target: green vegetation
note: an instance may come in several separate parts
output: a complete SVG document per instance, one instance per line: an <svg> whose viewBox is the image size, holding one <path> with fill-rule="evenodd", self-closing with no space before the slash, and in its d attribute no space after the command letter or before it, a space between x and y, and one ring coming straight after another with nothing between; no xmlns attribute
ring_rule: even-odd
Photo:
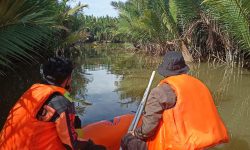
<svg viewBox="0 0 250 150"><path fill-rule="evenodd" d="M32 47L38 47L42 45L42 40L48 38L51 31L50 27L55 23L53 14L56 10L52 7L55 5L55 2L49 1L29 1L19 0L13 1L0 1L0 13L1 17L0 22L0 63L2 66L9 67L12 65L11 59L17 59L21 60L26 61L26 59L32 59L32 56L27 51L35 51Z"/></svg>
<svg viewBox="0 0 250 150"><path fill-rule="evenodd" d="M192 0L188 1L184 0L128 0L125 2L112 2L111 5L119 11L119 17L115 18L107 16L103 17L87 16L83 14L81 10L88 6L80 3L73 8L67 5L68 0L57 1L57 0L8 0L0 2L0 41L0 74L4 74L6 70L13 69L20 62L30 63L39 60L40 56L48 56L53 54L70 56L72 51L78 46L82 47L83 43L89 42L104 43L110 42L115 43L125 42L132 43L134 49L143 51L152 55L162 55L168 50L176 49L182 51L187 61L210 61L226 63L232 66L236 65L241 66L250 67L250 28L250 4L249 0Z"/></svg>
<svg viewBox="0 0 250 150"><path fill-rule="evenodd" d="M250 13L250 2L247 0L195 0L156 0L152 1L148 0L129 0L126 2L112 2L112 4L120 13L117 34L123 34L127 41L131 42L138 48L143 49L147 52L153 54L163 54L165 50L177 49L181 50L188 61L197 60L212 60L222 62L233 65L236 61L239 65L243 65L244 59L249 59L246 54L250 52L250 33L249 29Z"/></svg>
<svg viewBox="0 0 250 150"><path fill-rule="evenodd" d="M140 99L147 85L147 81L151 74L153 69L155 70L159 63L162 58L158 56L154 57L141 53L140 54L124 51L125 45L118 43L120 44L108 44L108 48L103 45L99 45L94 47L90 45L86 45L82 50L85 54L75 55L74 58L77 67L75 68L76 72L75 71L76 76L73 78L76 80L74 85L79 88L73 88L80 93L84 93L84 90L82 90L87 81L81 82L85 75L85 69L92 70L103 68L107 69L110 74L114 74L122 77L121 81L115 83L117 87L116 92L120 92L120 99L124 99L131 98L132 100L136 100ZM157 86L157 84L161 77L158 75L156 75L154 82L152 86L153 87ZM119 46L121 48L116 48Z"/></svg>
<svg viewBox="0 0 250 150"><path fill-rule="evenodd" d="M3 69L6 68L13 69L14 64L21 61L22 62L30 63L32 61L36 61L36 58L33 56L45 55L50 50L55 49L59 49L63 45L67 45L71 44L67 41L74 42L71 37L77 37L77 41L79 39L77 35L80 33L79 29L80 29L74 21L76 20L76 14L83 8L87 5L78 4L75 8L71 8L66 5L66 0L60 2L48 0L28 0L7 0L5 1L0 1L0 13L1 17L0 22L0 73L3 74Z"/></svg>
<svg viewBox="0 0 250 150"><path fill-rule="evenodd" d="M39 60L43 56L47 57L55 54L69 56L71 51L75 48L76 44L81 46L84 42L91 42L95 41L100 42L120 42L118 36L114 37L114 29L116 28L117 18L113 18L108 16L99 18L92 16L86 16L81 11L86 5L80 3L72 9L67 3L69 0L56 1L56 0L14 0L8 0L4 1L0 1L0 16L1 14L0 23L0 74L4 74L5 71L10 69L14 70L15 66L20 62L29 63Z"/></svg>
<svg viewBox="0 0 250 150"><path fill-rule="evenodd" d="M103 42L119 42L119 39L113 36L115 35L114 32L116 28L116 25L119 19L107 16L103 17L87 16L81 15L82 19L82 26L84 27L86 32L89 33L89 38L88 42L94 42L92 41Z"/></svg>

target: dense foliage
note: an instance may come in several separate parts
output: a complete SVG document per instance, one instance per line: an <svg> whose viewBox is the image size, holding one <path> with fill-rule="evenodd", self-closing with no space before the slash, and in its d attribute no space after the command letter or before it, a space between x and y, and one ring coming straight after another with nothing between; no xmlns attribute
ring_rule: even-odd
<svg viewBox="0 0 250 150"><path fill-rule="evenodd" d="M114 36L115 35L114 33L116 29L116 25L118 21L117 18L109 17L110 16L101 17L89 16L83 15L79 15L79 17L81 17L82 26L84 27L86 32L89 33L89 42L97 41L98 42L116 42L116 40Z"/></svg>
<svg viewBox="0 0 250 150"><path fill-rule="evenodd" d="M73 8L66 4L70 0L63 0L59 1L55 0L0 0L0 74L4 74L4 70L13 68L18 62L24 62L29 63L37 60L37 56L42 56L54 53L62 55L70 51L77 45L81 45L85 42L128 42L133 44L135 49L144 51L153 55L162 55L167 50L177 49L182 51L187 61L200 60L211 60L234 65L236 61L238 65L250 65L250 60L249 56L250 48L250 0L153 0L128 0L125 2L112 2L111 5L119 11L119 17L115 18L107 16L103 17L87 16L83 14L82 9L87 6L80 3Z"/></svg>
<svg viewBox="0 0 250 150"><path fill-rule="evenodd" d="M250 33L249 28L250 14L250 2L247 0L195 0L153 0L129 0L125 2L112 2L112 4L119 12L118 34L123 34L126 38L126 40L132 42L137 47L153 54L161 54L165 51L175 48L181 50L185 56L187 60L192 61L194 57L199 60L204 59L209 59L221 61L230 64L234 64L235 61L240 62L247 58L245 54L250 52Z"/></svg>
<svg viewBox="0 0 250 150"><path fill-rule="evenodd" d="M1 66L0 73L3 74L3 69L6 68L13 69L14 62L25 62L29 63L36 60L35 55L43 55L48 52L48 50L56 49L60 49L61 45L71 44L67 41L74 42L71 37L77 37L77 40L79 40L80 26L76 26L75 22L77 13L83 8L87 5L78 4L75 8L71 8L65 4L68 2L65 0L60 2L48 0L1 0L0 4L0 68Z"/></svg>

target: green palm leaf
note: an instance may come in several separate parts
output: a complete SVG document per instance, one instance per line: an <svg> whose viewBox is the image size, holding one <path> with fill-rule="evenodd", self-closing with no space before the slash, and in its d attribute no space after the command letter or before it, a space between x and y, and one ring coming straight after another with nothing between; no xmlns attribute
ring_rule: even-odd
<svg viewBox="0 0 250 150"><path fill-rule="evenodd" d="M29 23L39 25L50 25L55 23L55 21L51 18L56 5L55 2L47 0L5 0L7 1L1 0L0 3L0 17L1 15L0 24L0 28L10 25L22 23L22 24Z"/></svg>
<svg viewBox="0 0 250 150"><path fill-rule="evenodd" d="M45 0L0 0L0 17L1 15L0 22L0 66L5 67L12 68L13 66L12 60L18 60L29 63L30 60L35 61L35 60L30 53L32 50L32 53L36 52L34 49L42 46L44 39L49 39L51 32L50 28L55 22L54 15L55 5L56 5L55 1ZM0 68L1 75L3 72Z"/></svg>
<svg viewBox="0 0 250 150"><path fill-rule="evenodd" d="M200 0L171 0L172 6L174 3L174 7L176 7L177 17L180 20L178 21L183 21L184 23L188 23L198 18L199 18L199 14L201 13L201 7L200 5L202 1Z"/></svg>
<svg viewBox="0 0 250 150"><path fill-rule="evenodd" d="M233 35L237 41L242 47L244 49L248 49L246 50L250 51L250 37L249 22L250 4L248 0L206 0L202 3L209 7L209 9L213 14L216 18L218 20L223 23L224 29Z"/></svg>
<svg viewBox="0 0 250 150"><path fill-rule="evenodd" d="M79 30L77 31L72 33L64 40L63 45L70 45L76 43L78 41L85 41L87 38L88 34L83 30Z"/></svg>
<svg viewBox="0 0 250 150"><path fill-rule="evenodd" d="M68 16L73 15L78 12L82 9L86 7L88 7L88 5L84 4L80 4L78 5L66 12L67 17Z"/></svg>

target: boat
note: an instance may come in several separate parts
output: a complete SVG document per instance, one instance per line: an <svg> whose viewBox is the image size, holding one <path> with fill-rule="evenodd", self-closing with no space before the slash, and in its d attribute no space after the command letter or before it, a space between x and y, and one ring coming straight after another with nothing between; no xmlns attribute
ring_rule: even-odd
<svg viewBox="0 0 250 150"><path fill-rule="evenodd" d="M79 138L87 140L90 139L96 144L105 146L107 149L108 150L119 150L121 138L126 134L131 123L134 117L134 114L125 114L127 115L118 116L111 120L104 120L97 122L89 124L80 129L76 129L78 134L78 136Z"/></svg>

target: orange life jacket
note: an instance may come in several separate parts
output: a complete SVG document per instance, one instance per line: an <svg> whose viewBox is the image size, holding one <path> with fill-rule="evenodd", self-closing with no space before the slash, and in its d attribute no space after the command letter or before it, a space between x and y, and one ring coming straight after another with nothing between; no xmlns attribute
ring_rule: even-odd
<svg viewBox="0 0 250 150"><path fill-rule="evenodd" d="M163 113L163 119L159 126L158 132L155 137L147 142L148 148L150 150L199 150L210 147L214 146L223 142L228 142L229 138L225 127L216 109L214 102L210 93L206 86L202 82L195 78L185 74L166 78L159 83L168 83L174 90L177 96L176 106L171 109L165 110Z"/></svg>
<svg viewBox="0 0 250 150"><path fill-rule="evenodd" d="M0 150L16 150L20 149L25 150L60 150L65 149L57 134L56 127L54 122L45 122L37 120L36 116L38 112L50 95L56 92L60 92L63 96L67 91L60 87L48 85L40 84L35 84L29 88L21 97L17 102L10 112L6 122L0 134Z"/></svg>

